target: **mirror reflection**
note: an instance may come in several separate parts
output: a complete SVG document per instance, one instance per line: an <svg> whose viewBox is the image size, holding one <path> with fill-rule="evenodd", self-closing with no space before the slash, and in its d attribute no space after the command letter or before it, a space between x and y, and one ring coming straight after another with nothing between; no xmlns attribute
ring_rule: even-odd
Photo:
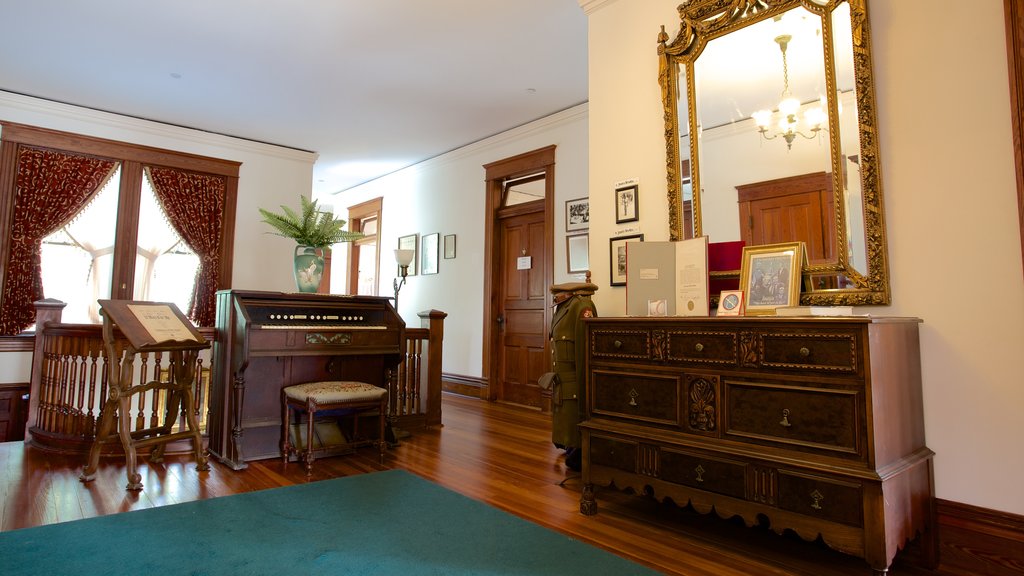
<svg viewBox="0 0 1024 576"><path fill-rule="evenodd" d="M707 234L711 242L743 241L749 246L801 240L807 244L809 268L804 303L888 304L889 290L884 254L884 231L874 149L863 146L862 133L873 130L874 120L857 113L863 103L871 104L870 71L863 2L812 3L793 0L769 5L762 0L737 0L727 10L711 0L698 0L680 5L681 31L670 44L663 30L660 40L662 93L665 103L672 240ZM857 41L864 56L859 69L854 58Z"/></svg>

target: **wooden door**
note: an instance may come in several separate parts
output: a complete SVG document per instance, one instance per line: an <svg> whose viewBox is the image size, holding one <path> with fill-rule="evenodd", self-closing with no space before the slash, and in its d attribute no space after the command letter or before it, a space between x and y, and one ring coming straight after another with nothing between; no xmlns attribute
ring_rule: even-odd
<svg viewBox="0 0 1024 576"><path fill-rule="evenodd" d="M809 264L822 264L835 261L836 252L834 200L831 175L821 172L737 186L742 240L749 246L754 246L784 242L805 241Z"/></svg>
<svg viewBox="0 0 1024 576"><path fill-rule="evenodd" d="M549 370L549 361L545 353L547 330L545 313L548 301L547 282L544 271L548 268L545 246L545 221L544 208L542 202L533 202L528 205L517 206L512 215L499 214L500 270L500 295L498 315L499 339L497 399L506 402L542 408L541 391L538 384L539 377Z"/></svg>

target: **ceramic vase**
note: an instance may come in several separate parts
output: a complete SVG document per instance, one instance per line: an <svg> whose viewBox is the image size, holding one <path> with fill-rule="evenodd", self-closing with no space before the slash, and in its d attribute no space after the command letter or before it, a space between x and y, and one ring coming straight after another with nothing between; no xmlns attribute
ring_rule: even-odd
<svg viewBox="0 0 1024 576"><path fill-rule="evenodd" d="M299 245L295 247L294 264L294 276L298 292L309 293L316 293L321 282L325 261L323 248Z"/></svg>

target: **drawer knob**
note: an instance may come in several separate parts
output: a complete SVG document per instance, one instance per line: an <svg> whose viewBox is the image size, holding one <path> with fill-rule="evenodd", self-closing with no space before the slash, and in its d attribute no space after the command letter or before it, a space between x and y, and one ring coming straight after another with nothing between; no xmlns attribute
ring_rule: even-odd
<svg viewBox="0 0 1024 576"><path fill-rule="evenodd" d="M810 351L809 349L805 347L801 347L799 351L800 356L805 358L809 356L810 355Z"/></svg>
<svg viewBox="0 0 1024 576"><path fill-rule="evenodd" d="M613 343L613 345L616 349L620 349L622 346L622 342L619 340L615 340Z"/></svg>
<svg viewBox="0 0 1024 576"><path fill-rule="evenodd" d="M702 352L704 348L704 346L703 344L698 342L698 343L695 344L695 347L694 347L697 352Z"/></svg>
<svg viewBox="0 0 1024 576"><path fill-rule="evenodd" d="M782 419L779 424L784 427L791 427L792 425L789 420L790 410L788 409L782 409Z"/></svg>

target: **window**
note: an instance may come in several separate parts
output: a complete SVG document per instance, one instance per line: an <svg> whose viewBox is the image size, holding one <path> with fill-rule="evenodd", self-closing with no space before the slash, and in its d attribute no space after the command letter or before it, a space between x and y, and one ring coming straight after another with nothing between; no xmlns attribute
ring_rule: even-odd
<svg viewBox="0 0 1024 576"><path fill-rule="evenodd" d="M349 208L348 212L349 216L348 221L349 230L362 232L366 236L352 243L349 263L348 290L350 294L367 295L379 295L379 263L380 259L379 242L379 233L381 225L381 216L382 198L377 198Z"/></svg>
<svg viewBox="0 0 1024 576"><path fill-rule="evenodd" d="M215 290L230 286L238 163L7 123L3 123L0 147L0 234L9 239L15 231L31 230L33 234L6 241L0 249L0 334L16 335L34 322L33 301L45 297L67 301L64 319L68 322L99 322L96 298L173 301L199 325L213 325ZM25 211L26 205L46 205L42 210Z"/></svg>

